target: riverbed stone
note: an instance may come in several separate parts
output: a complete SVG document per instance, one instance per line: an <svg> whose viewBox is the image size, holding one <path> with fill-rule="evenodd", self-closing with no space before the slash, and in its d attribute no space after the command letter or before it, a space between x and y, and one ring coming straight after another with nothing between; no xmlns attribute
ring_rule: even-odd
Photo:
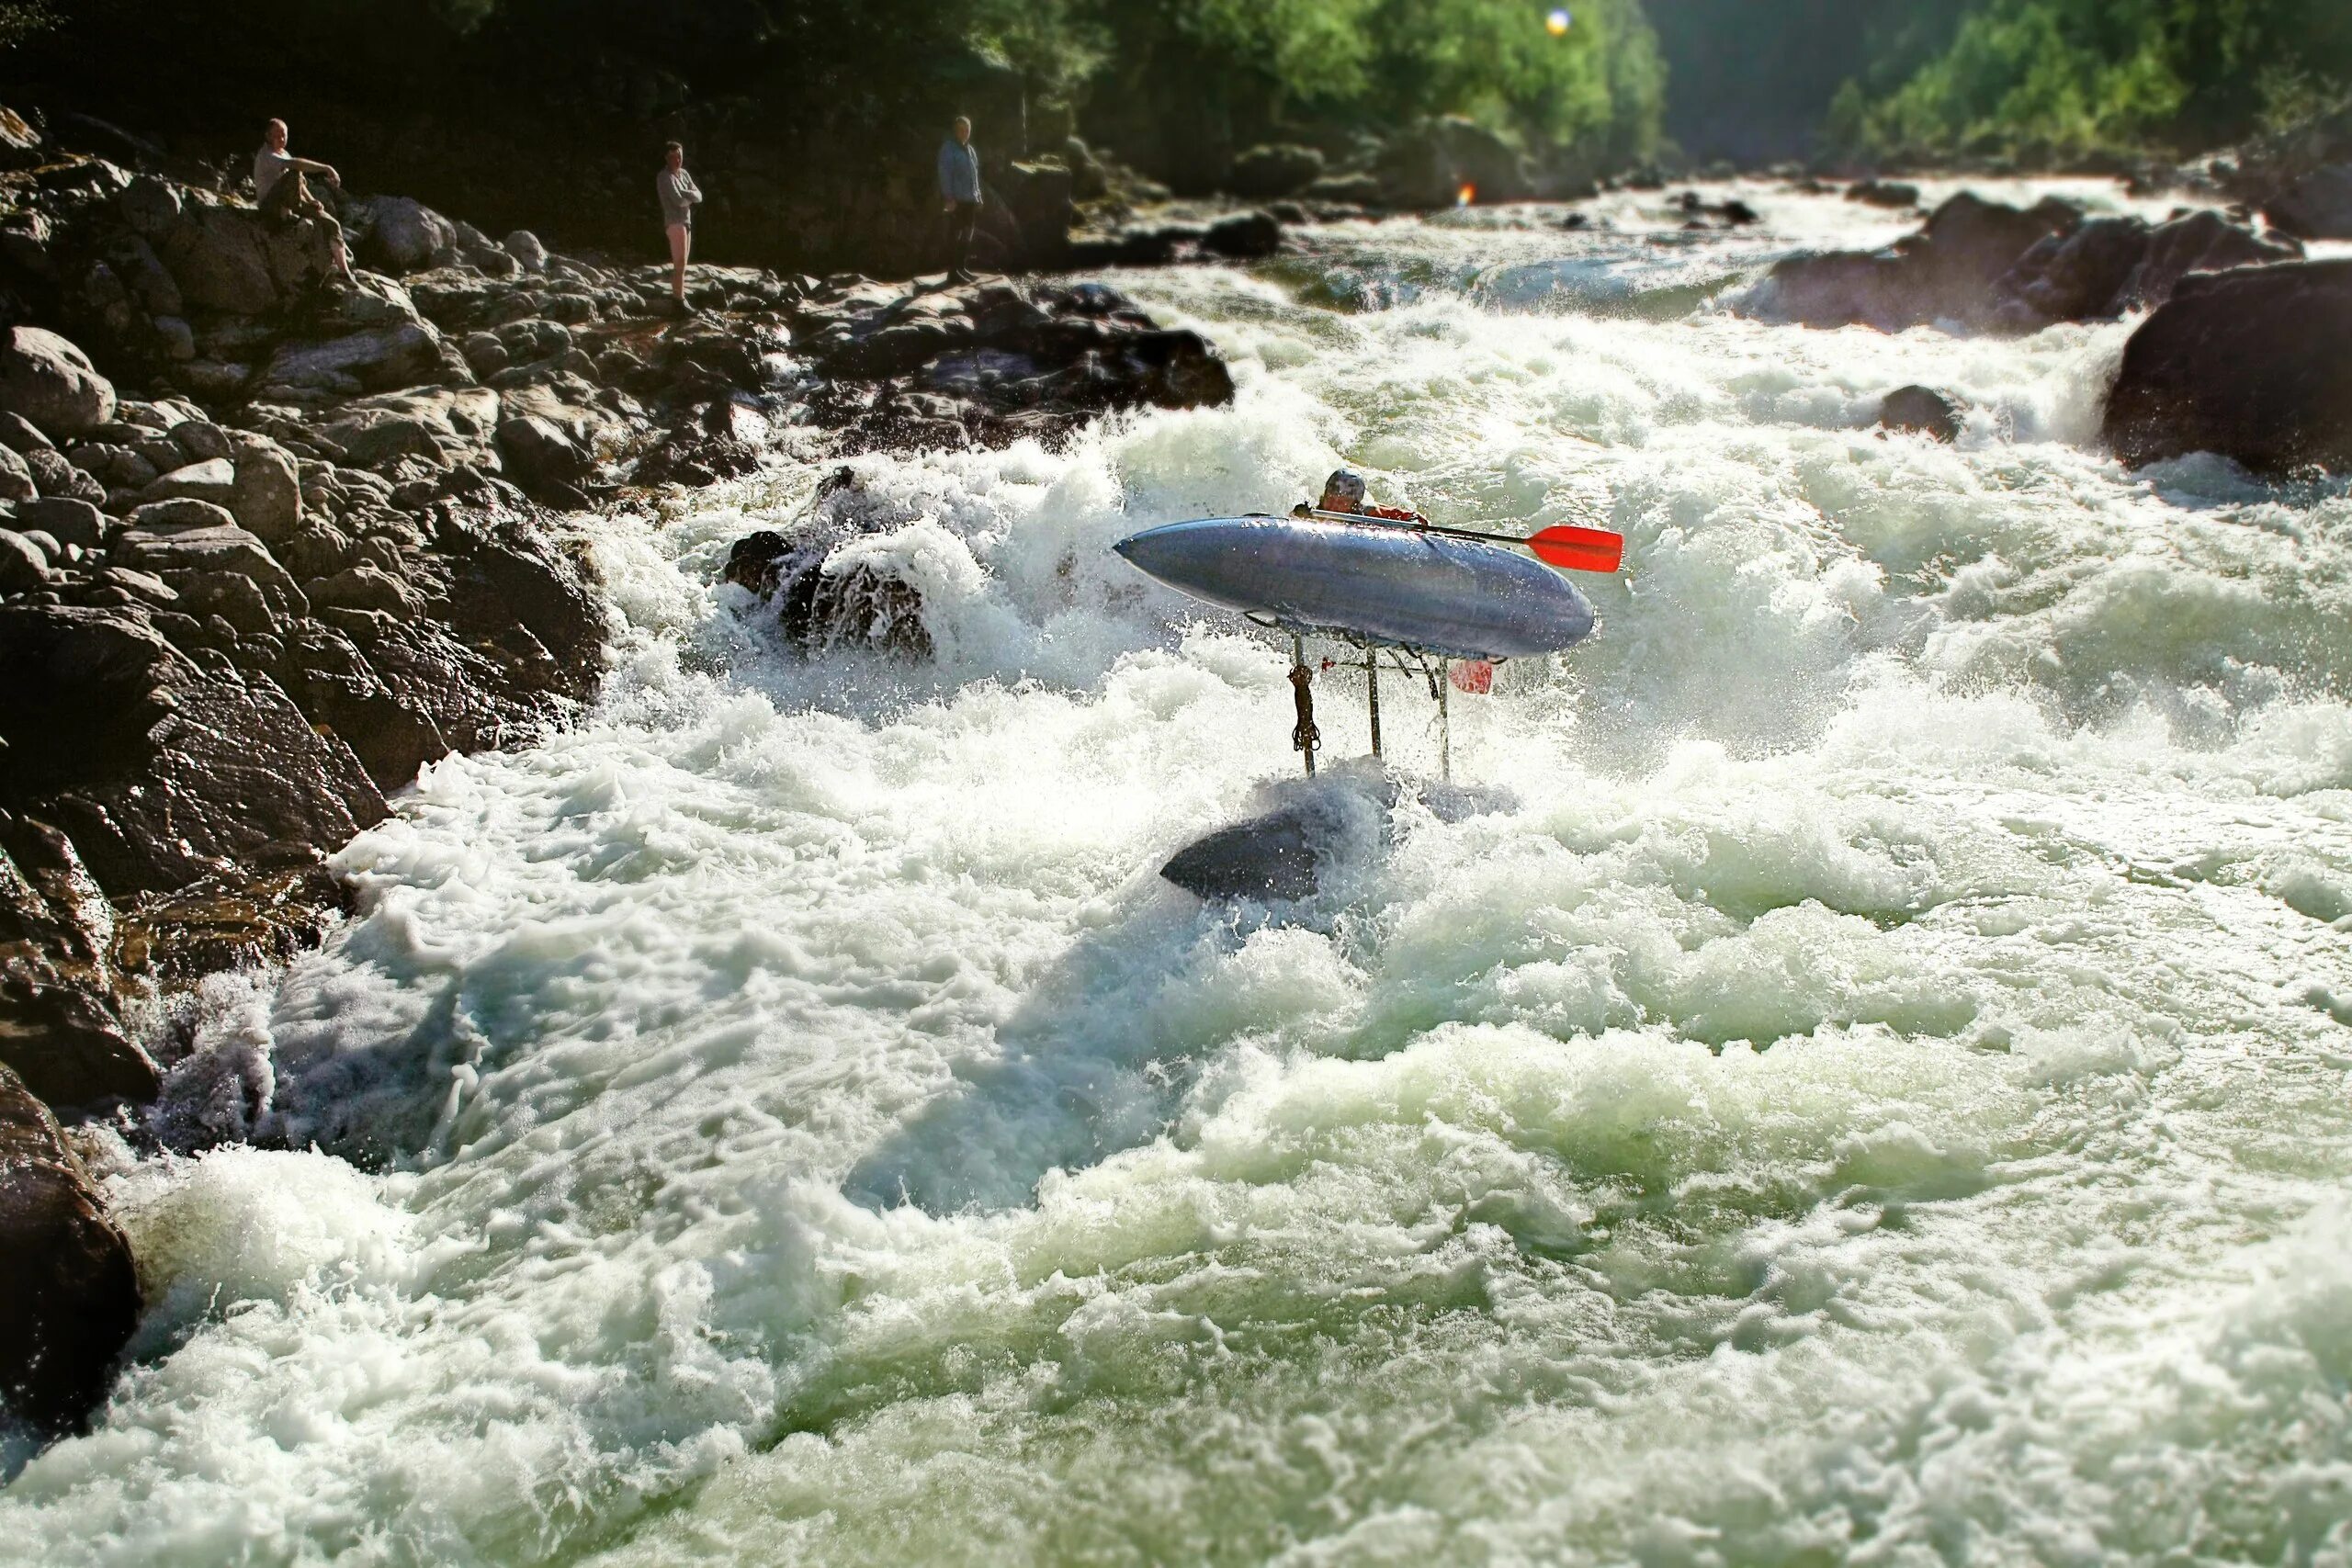
<svg viewBox="0 0 2352 1568"><path fill-rule="evenodd" d="M60 443L79 437L113 418L118 400L112 384L97 372L81 348L59 334L40 327L19 325L0 333L0 408L23 418Z"/></svg>

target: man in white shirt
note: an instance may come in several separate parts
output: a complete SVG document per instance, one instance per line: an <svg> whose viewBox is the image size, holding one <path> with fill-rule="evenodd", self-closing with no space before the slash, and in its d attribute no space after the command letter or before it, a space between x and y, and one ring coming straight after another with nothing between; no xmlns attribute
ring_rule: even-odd
<svg viewBox="0 0 2352 1568"><path fill-rule="evenodd" d="M291 155L288 151L288 129L284 120L274 118L267 122L264 142L254 157L254 175L258 209L266 219L281 225L303 220L323 223L331 234L333 261L345 284L353 283L346 248L340 225L308 187L305 175L315 175L332 187L340 189L339 174L329 164Z"/></svg>

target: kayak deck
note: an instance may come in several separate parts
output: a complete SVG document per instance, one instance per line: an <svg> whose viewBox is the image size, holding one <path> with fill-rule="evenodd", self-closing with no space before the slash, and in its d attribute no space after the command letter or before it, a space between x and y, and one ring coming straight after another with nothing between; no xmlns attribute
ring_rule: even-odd
<svg viewBox="0 0 2352 1568"><path fill-rule="evenodd" d="M1557 652L1585 639L1594 627L1594 609L1578 590L1550 569L1501 545L1440 536L1410 527L1256 515L1183 522L1148 529L1119 542L1113 548L1140 570L1184 592L1299 635L1332 636L1365 646L1399 648L1461 659L1502 660Z"/></svg>

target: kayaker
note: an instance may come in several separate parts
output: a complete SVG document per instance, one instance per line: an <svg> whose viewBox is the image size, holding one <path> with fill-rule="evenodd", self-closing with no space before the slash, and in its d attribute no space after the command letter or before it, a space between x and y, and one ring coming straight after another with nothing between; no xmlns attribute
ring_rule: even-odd
<svg viewBox="0 0 2352 1568"><path fill-rule="evenodd" d="M1351 470L1340 469L1329 476L1320 500L1312 506L1303 503L1295 510L1294 516L1306 518L1316 512L1347 513L1385 521L1427 523L1429 519L1411 510L1369 504L1366 481Z"/></svg>

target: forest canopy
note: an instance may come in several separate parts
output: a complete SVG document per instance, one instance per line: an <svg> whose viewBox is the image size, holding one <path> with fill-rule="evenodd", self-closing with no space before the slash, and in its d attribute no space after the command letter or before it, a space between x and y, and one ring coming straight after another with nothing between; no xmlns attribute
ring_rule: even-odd
<svg viewBox="0 0 2352 1568"><path fill-rule="evenodd" d="M2352 4L2345 0L281 0L266 8L216 0L0 0L0 90L28 104L52 100L163 132L283 106L377 118L475 116L508 132L529 120L554 141L588 127L732 116L784 141L932 130L941 106L1009 78L1046 130L1069 126L1146 166L1209 168L1258 141L1300 140L1326 147L1435 115L1467 115L1560 165L1603 171L1649 161L1673 138L1693 155L1758 161L1826 152L1882 161L1989 153L2064 158L2100 151L2194 152L2352 99Z"/></svg>
<svg viewBox="0 0 2352 1568"><path fill-rule="evenodd" d="M1874 96L1859 83L1846 89L1829 113L1824 131L1832 144L1883 156L1928 153L1996 152L2064 156L2099 151L2199 152L2339 107L2352 95L2352 6L2344 0L1985 0L1962 19L1950 47L1890 91Z"/></svg>

